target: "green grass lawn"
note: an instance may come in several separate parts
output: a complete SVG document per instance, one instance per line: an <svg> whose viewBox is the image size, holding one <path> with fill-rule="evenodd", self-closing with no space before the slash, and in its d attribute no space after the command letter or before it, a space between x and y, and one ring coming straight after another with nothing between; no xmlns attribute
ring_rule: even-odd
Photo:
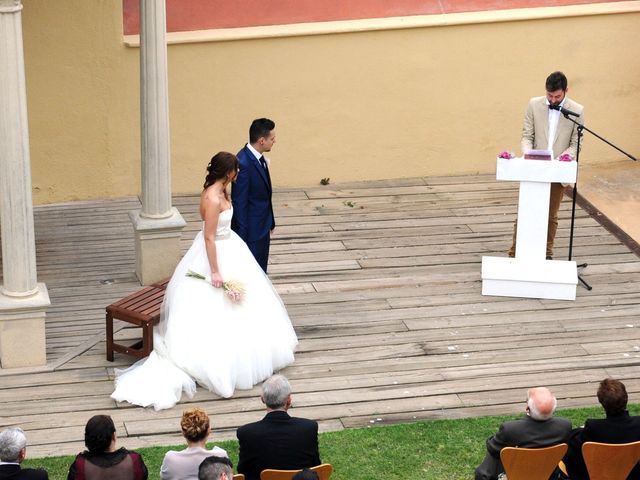
<svg viewBox="0 0 640 480"><path fill-rule="evenodd" d="M321 460L334 465L332 480L415 479L471 479L475 468L485 456L485 440L494 433L502 421L518 417L496 416L449 420L442 420L345 430L320 434ZM27 459L25 466L47 468L51 480L64 480L74 456ZM159 479L159 469L166 450L185 448L181 445L139 449L149 470L149 479ZM571 419L574 426L581 426L587 418L603 418L603 410L599 407L560 410L555 414ZM212 442L226 450L235 465L238 459L238 446L236 441ZM640 415L640 404L628 406L631 415ZM126 446L126 438L120 446Z"/></svg>

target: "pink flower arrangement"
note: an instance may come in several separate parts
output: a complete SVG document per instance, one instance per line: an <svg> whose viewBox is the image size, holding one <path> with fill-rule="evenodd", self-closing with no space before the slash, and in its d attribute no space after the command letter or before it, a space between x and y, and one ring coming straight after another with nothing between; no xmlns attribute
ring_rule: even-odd
<svg viewBox="0 0 640 480"><path fill-rule="evenodd" d="M570 154L564 153L558 157L559 162L560 161L566 162L570 162L574 160L574 159Z"/></svg>
<svg viewBox="0 0 640 480"><path fill-rule="evenodd" d="M507 151L503 151L498 154L498 158L508 159L512 159L516 157L515 156L512 152Z"/></svg>
<svg viewBox="0 0 640 480"><path fill-rule="evenodd" d="M223 283L222 287L225 293L230 300L235 303L241 303L243 299L245 292L244 286L240 282L232 281L228 281Z"/></svg>

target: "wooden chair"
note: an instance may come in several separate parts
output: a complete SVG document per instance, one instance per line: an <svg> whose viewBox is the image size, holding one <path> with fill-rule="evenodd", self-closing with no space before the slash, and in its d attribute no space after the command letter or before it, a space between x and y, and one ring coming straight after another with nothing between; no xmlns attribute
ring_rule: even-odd
<svg viewBox="0 0 640 480"><path fill-rule="evenodd" d="M582 454L591 480L625 480L633 468L640 459L640 441L636 442L623 444L612 444L592 442L585 442L582 447Z"/></svg>
<svg viewBox="0 0 640 480"><path fill-rule="evenodd" d="M260 480L291 480L295 474L301 471L301 469L295 470L288 470L266 469L260 473ZM308 469L317 472L320 480L329 480L333 470L332 464L322 464Z"/></svg>
<svg viewBox="0 0 640 480"><path fill-rule="evenodd" d="M236 474L232 476L233 480L245 480L245 478L244 474Z"/></svg>
<svg viewBox="0 0 640 480"><path fill-rule="evenodd" d="M500 452L500 458L506 474L509 480L548 480L560 461L566 453L568 446L565 442L554 446L539 448L525 448L505 447Z"/></svg>

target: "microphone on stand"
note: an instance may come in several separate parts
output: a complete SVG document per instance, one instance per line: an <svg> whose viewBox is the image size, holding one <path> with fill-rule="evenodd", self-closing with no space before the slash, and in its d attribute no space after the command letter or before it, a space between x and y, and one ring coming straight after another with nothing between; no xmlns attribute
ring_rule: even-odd
<svg viewBox="0 0 640 480"><path fill-rule="evenodd" d="M557 105L549 104L549 108L555 110L559 110L564 116L569 115L577 117L579 117L581 114L574 112L563 107L559 105Z"/></svg>

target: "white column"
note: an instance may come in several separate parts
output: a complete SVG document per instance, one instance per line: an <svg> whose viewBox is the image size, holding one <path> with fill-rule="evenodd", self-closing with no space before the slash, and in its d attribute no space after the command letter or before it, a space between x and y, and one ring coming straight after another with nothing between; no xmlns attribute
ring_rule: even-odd
<svg viewBox="0 0 640 480"><path fill-rule="evenodd" d="M31 189L30 160L21 18L22 0L0 0L0 221L2 245L3 284L0 288L0 367L5 368L41 365L46 364L45 309L50 303L46 286L37 282L33 212Z"/></svg>
<svg viewBox="0 0 640 480"><path fill-rule="evenodd" d="M130 212L136 235L136 273L142 284L149 284L170 276L180 257L180 233L186 223L176 208L171 207L171 180L169 134L168 84L167 75L166 20L164 0L140 0L140 57L141 113L142 193L141 198L142 210Z"/></svg>
<svg viewBox="0 0 640 480"><path fill-rule="evenodd" d="M171 215L171 186L168 91L165 4L164 0L141 0L140 9L140 64L141 106L142 200L142 216L150 218L165 218Z"/></svg>

